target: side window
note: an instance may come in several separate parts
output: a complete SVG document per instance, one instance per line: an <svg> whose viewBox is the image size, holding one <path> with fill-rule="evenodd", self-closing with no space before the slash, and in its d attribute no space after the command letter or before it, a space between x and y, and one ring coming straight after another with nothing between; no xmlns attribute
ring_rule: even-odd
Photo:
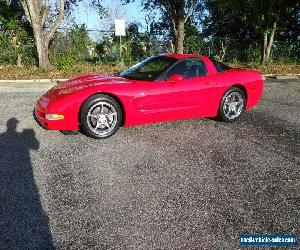
<svg viewBox="0 0 300 250"><path fill-rule="evenodd" d="M176 64L167 72L166 79L168 79L173 75L178 74L184 76L185 68L185 61L181 61Z"/></svg>
<svg viewBox="0 0 300 250"><path fill-rule="evenodd" d="M218 72L222 72L228 70L229 70L232 68L226 65L221 62L217 61L213 59L210 60L213 62L213 63L217 71Z"/></svg>
<svg viewBox="0 0 300 250"><path fill-rule="evenodd" d="M185 80L186 79L193 78L207 75L207 72L206 67L203 61L199 59L189 59L180 62L173 66L167 73L166 77L167 79L173 75L175 74L179 74L183 76Z"/></svg>

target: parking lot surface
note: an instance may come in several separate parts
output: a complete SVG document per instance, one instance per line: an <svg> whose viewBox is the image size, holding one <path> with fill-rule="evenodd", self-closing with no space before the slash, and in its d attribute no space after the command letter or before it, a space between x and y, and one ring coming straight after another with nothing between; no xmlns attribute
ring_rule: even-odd
<svg viewBox="0 0 300 250"><path fill-rule="evenodd" d="M266 81L262 102L255 108L245 112L241 120L233 124L227 124L208 119L199 119L157 124L121 129L111 138L101 141L88 138L80 134L67 136L57 131L46 131L38 126L31 115L36 99L43 93L38 90L0 91L0 249L135 249L239 249L239 234L296 234L299 241L300 231L300 81L293 80L281 81Z"/></svg>

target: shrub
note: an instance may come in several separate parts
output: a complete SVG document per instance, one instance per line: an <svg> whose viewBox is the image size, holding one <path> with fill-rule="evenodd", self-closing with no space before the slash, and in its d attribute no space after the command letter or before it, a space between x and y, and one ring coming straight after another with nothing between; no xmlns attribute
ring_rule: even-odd
<svg viewBox="0 0 300 250"><path fill-rule="evenodd" d="M67 71L71 69L76 63L78 63L74 55L69 51L68 52L60 54L56 57L55 66L56 66L58 70Z"/></svg>

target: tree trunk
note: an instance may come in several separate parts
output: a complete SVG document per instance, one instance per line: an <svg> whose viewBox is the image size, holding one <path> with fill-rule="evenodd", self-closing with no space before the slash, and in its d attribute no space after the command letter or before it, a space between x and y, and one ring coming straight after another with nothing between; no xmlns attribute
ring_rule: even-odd
<svg viewBox="0 0 300 250"><path fill-rule="evenodd" d="M275 33L277 24L276 25L276 21L273 26L272 31L271 31L268 43L266 50L266 63L269 64L270 62L270 58L271 50L273 45Z"/></svg>
<svg viewBox="0 0 300 250"><path fill-rule="evenodd" d="M261 64L264 66L270 62L270 58L272 46L274 42L274 38L277 26L277 24L275 21L274 23L270 33L267 32L269 31L265 31L263 34L263 38L261 50Z"/></svg>
<svg viewBox="0 0 300 250"><path fill-rule="evenodd" d="M22 56L19 52L18 54L17 63L17 67L22 67Z"/></svg>
<svg viewBox="0 0 300 250"><path fill-rule="evenodd" d="M45 38L43 34L43 30L41 29L35 29L34 36L35 34L35 40L37 51L38 56L39 68L44 69L45 69L49 66L48 49L48 44L45 42Z"/></svg>
<svg viewBox="0 0 300 250"><path fill-rule="evenodd" d="M39 68L44 69L48 68L49 66L49 60L48 45L43 41L35 43L37 44L37 48L39 64Z"/></svg>
<svg viewBox="0 0 300 250"><path fill-rule="evenodd" d="M221 40L221 46L220 55L221 53L220 58L220 62L224 62L223 61L226 55L228 44L228 39L227 35L226 35L224 40Z"/></svg>
<svg viewBox="0 0 300 250"><path fill-rule="evenodd" d="M267 32L264 32L262 41L261 50L261 65L264 66L265 66L266 62L266 50L268 42L268 36Z"/></svg>
<svg viewBox="0 0 300 250"><path fill-rule="evenodd" d="M177 24L177 32L175 32L176 34L176 43L175 50L177 54L183 54L184 52L184 47L185 29L185 21L184 19L180 19Z"/></svg>
<svg viewBox="0 0 300 250"><path fill-rule="evenodd" d="M173 24L173 28L175 35L175 53L179 54L183 54L184 52L185 27L185 24L192 15L195 9L194 9L198 2L197 0L185 1L187 0L178 0L176 1L158 1L158 4L159 3L164 6L164 7L167 12L167 16L171 15L170 16L172 20ZM187 11L187 7L188 5L188 9Z"/></svg>
<svg viewBox="0 0 300 250"><path fill-rule="evenodd" d="M170 48L169 53L174 53L175 52L174 45L173 41L171 39L170 41Z"/></svg>
<svg viewBox="0 0 300 250"><path fill-rule="evenodd" d="M15 51L16 54L17 52L17 67L22 67L22 56L20 52L20 44L18 35L12 35L11 41L12 39L12 45Z"/></svg>

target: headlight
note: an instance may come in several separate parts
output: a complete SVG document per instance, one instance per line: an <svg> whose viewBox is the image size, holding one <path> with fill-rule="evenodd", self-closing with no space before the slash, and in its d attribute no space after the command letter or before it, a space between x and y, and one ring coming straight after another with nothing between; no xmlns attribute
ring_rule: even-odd
<svg viewBox="0 0 300 250"><path fill-rule="evenodd" d="M63 120L64 119L64 115L60 114L46 114L45 117L47 120Z"/></svg>

